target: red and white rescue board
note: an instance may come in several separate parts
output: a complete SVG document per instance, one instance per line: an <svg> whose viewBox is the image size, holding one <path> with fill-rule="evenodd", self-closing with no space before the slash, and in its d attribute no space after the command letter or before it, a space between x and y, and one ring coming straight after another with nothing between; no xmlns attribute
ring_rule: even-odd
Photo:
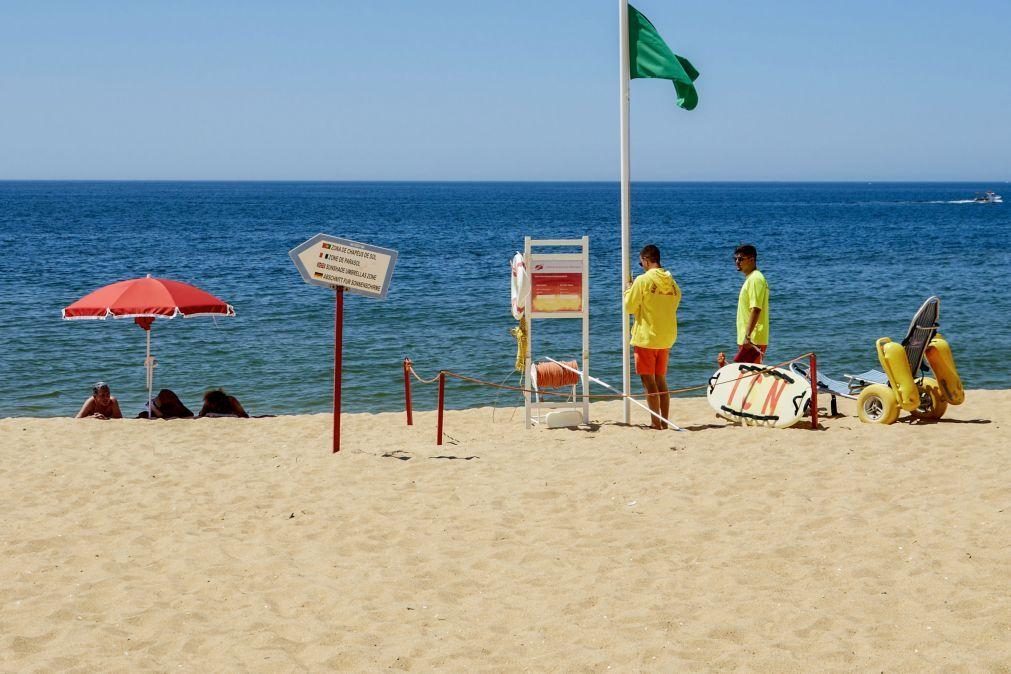
<svg viewBox="0 0 1011 674"><path fill-rule="evenodd" d="M806 416L811 390L809 382L793 373L784 369L745 363L732 363L720 369L710 378L707 390L707 399L712 408L721 416L731 421L748 425L787 428Z"/></svg>

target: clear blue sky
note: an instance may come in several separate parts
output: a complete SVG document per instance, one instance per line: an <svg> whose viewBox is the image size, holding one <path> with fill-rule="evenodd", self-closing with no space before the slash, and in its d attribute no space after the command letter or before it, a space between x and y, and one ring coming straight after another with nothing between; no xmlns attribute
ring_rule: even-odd
<svg viewBox="0 0 1011 674"><path fill-rule="evenodd" d="M617 1L599 0L477 2L473 0L265 2L9 1L0 3L0 179L21 179L618 180ZM675 108L673 86L661 80L633 80L631 125L633 180L1009 180L1011 170L1011 1L695 2L641 0L636 3L674 50L690 59L701 72L699 108L691 113Z"/></svg>

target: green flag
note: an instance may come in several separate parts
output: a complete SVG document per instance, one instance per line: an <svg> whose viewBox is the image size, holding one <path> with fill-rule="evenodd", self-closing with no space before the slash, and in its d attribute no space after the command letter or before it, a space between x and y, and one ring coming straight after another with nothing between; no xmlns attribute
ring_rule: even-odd
<svg viewBox="0 0 1011 674"><path fill-rule="evenodd" d="M629 42L629 63L630 79L641 78L653 78L668 79L672 81L677 94L677 105L686 110L692 110L697 106L698 96L693 83L699 76L698 72L687 59L673 53L648 19L632 6L628 4Z"/></svg>

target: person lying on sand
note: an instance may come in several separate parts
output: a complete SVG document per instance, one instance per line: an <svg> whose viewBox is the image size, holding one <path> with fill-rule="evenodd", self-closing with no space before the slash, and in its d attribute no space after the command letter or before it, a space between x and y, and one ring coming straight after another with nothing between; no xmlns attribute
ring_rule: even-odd
<svg viewBox="0 0 1011 674"><path fill-rule="evenodd" d="M183 404L177 395L171 389L163 389L145 405L145 409L138 414L137 418L149 418L148 409L150 409L150 418L155 419L194 418L193 412Z"/></svg>
<svg viewBox="0 0 1011 674"><path fill-rule="evenodd" d="M117 399L111 396L110 387L104 382L99 381L92 387L92 396L87 399L75 418L90 417L100 419L122 419L122 414Z"/></svg>
<svg viewBox="0 0 1011 674"><path fill-rule="evenodd" d="M227 394L221 388L208 391L204 396L204 403L197 417L232 417L249 418L248 414L236 398Z"/></svg>

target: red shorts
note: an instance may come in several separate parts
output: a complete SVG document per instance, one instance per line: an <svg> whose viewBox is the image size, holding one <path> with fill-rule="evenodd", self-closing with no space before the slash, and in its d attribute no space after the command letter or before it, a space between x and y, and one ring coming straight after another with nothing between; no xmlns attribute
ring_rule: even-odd
<svg viewBox="0 0 1011 674"><path fill-rule="evenodd" d="M669 355L669 349L653 349L635 346L634 351L635 369L637 374L642 375L665 376L667 372Z"/></svg>
<svg viewBox="0 0 1011 674"><path fill-rule="evenodd" d="M733 360L734 363L748 363L761 364L765 353L767 349L767 345L757 345L749 346L742 344L739 349Z"/></svg>

